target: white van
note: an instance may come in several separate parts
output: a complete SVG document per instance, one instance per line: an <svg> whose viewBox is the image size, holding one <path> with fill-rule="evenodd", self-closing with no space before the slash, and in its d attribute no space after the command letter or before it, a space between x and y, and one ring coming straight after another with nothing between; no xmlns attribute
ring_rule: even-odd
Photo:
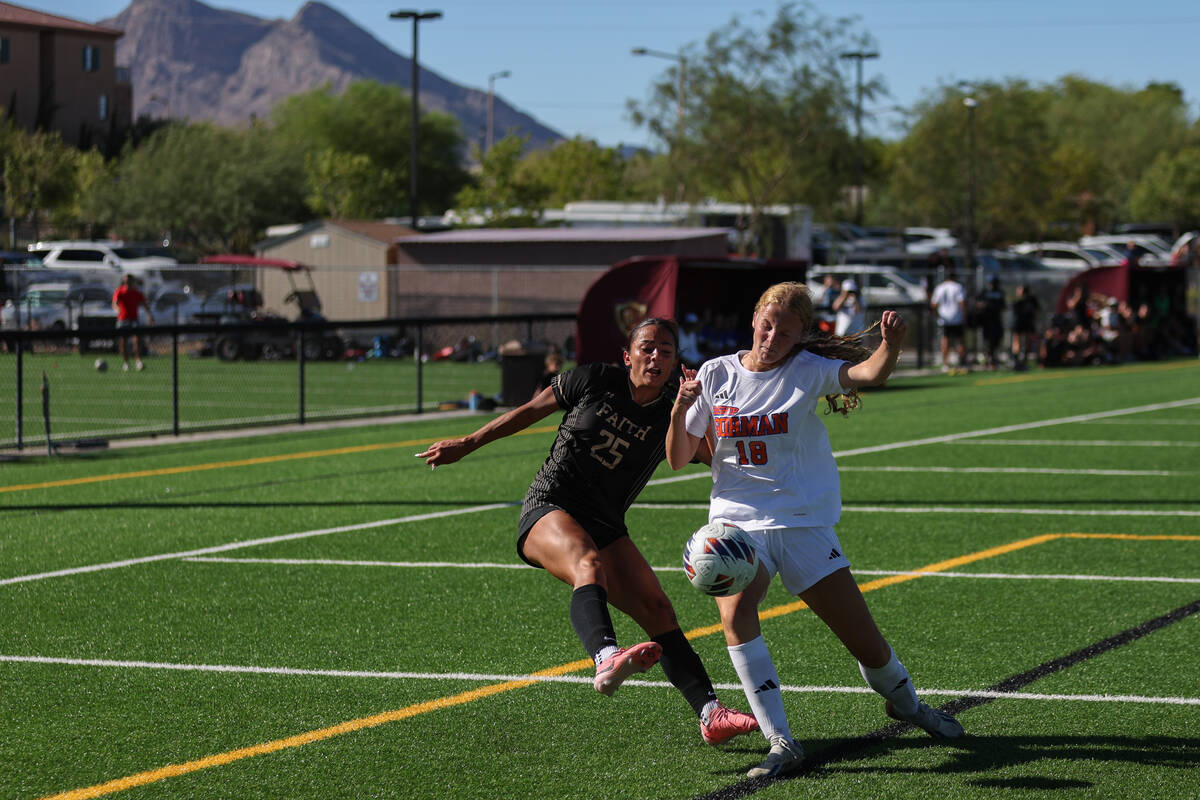
<svg viewBox="0 0 1200 800"><path fill-rule="evenodd" d="M141 283L143 291L147 293L159 287L167 280L162 268L173 268L179 263L161 248L115 241L41 241L28 246L31 254L41 259L45 269L69 271L78 274L85 282L103 284L115 289L121 282L126 273L134 275Z"/></svg>

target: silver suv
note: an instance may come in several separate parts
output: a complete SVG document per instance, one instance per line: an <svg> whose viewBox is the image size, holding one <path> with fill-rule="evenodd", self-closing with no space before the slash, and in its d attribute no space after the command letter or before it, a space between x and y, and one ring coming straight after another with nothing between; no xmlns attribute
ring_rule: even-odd
<svg viewBox="0 0 1200 800"><path fill-rule="evenodd" d="M115 241L43 241L29 245L28 251L41 259L45 268L53 270L59 269L76 273L86 282L104 284L114 288L120 283L125 273L133 274L141 282L143 290L148 292L160 286L165 280L163 269L176 266L178 262L162 248Z"/></svg>

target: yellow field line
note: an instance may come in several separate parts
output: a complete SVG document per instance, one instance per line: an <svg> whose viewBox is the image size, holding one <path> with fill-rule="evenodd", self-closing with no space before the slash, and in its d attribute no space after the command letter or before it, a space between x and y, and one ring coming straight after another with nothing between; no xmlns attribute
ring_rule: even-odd
<svg viewBox="0 0 1200 800"><path fill-rule="evenodd" d="M307 744L454 706L536 684L538 677L554 677L594 667L592 659L582 659L532 673L530 679L498 683L447 697L345 722L332 726L179 764L171 765L47 797L42 800L82 800L106 795L204 769ZM934 573L1068 536L1103 536L1086 534L1045 534L928 565L915 572ZM903 575L884 578L860 585L860 589L865 592L917 579L923 575ZM760 612L760 618L765 619L781 616L808 607L802 602L793 602ZM686 634L688 640L722 632L718 624L694 629Z"/></svg>
<svg viewBox="0 0 1200 800"><path fill-rule="evenodd" d="M440 440L440 438L425 439L352 446L322 450L199 464L84 477L18 485L0 486L0 493L72 486L118 480L163 476L210 470L261 465L289 461L359 453L406 447L423 446ZM526 435L555 431L555 427L547 426L527 429L514 435Z"/></svg>
<svg viewBox="0 0 1200 800"><path fill-rule="evenodd" d="M1027 373L1016 375L980 379L973 382L974 386L983 386L1060 379L1067 377L1077 377L1080 373L1068 369L1059 372L1047 373ZM1108 368L1087 374L1106 375L1167 371L1197 367L1197 361L1183 361L1166 364L1148 364L1130 365Z"/></svg>

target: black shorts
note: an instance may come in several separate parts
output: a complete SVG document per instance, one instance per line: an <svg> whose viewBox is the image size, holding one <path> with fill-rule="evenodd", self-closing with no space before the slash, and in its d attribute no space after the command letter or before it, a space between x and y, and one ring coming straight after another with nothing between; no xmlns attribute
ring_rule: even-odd
<svg viewBox="0 0 1200 800"><path fill-rule="evenodd" d="M942 335L950 339L962 339L964 336L964 325L960 324L956 325L942 324L941 329Z"/></svg>
<svg viewBox="0 0 1200 800"><path fill-rule="evenodd" d="M542 568L525 557L523 553L523 546L525 539L532 528L542 517L554 511L562 511L568 514L586 531L598 550L602 550L617 540L629 536L626 526L614 527L612 523L593 516L585 515L549 501L526 499L518 525L518 535L516 543L517 554L525 563L538 568Z"/></svg>

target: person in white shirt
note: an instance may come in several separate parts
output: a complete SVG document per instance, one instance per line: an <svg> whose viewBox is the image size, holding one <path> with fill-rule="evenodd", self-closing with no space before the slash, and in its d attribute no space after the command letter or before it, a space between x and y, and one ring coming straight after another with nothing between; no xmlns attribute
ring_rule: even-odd
<svg viewBox="0 0 1200 800"><path fill-rule="evenodd" d="M941 332L940 348L943 371L951 371L949 353L952 342L958 357L958 369L965 371L967 363L964 332L966 320L966 296L964 286L957 281L953 272L947 272L944 280L935 287L930 299L931 309L935 311Z"/></svg>
<svg viewBox="0 0 1200 800"><path fill-rule="evenodd" d="M762 636L758 608L776 572L786 589L806 603L850 651L868 685L886 699L885 712L943 739L962 736L962 726L951 716L919 701L906 670L880 632L855 581L834 530L841 513L840 482L826 428L815 412L823 396L831 409L846 413L857 405L857 389L884 383L895 367L907 325L896 311L883 311L880 324L882 343L872 352L855 337L837 337L813 331L813 303L804 284L789 282L769 287L754 308L752 349L706 361L693 380L682 381L672 412L666 440L668 462L676 471L689 463L707 435L714 442L709 522L726 522L743 529L757 548L761 563L757 576L740 594L716 599L730 656L770 750L764 761L749 771L749 777L771 777L796 768L803 760L803 749L792 739L779 689L779 677ZM842 408L835 404L838 396L847 398Z"/></svg>
<svg viewBox="0 0 1200 800"><path fill-rule="evenodd" d="M839 336L846 336L861 332L866 327L865 314L865 306L863 302L856 283L853 279L847 279L842 282L840 294L832 303L832 309L835 313L835 334Z"/></svg>

